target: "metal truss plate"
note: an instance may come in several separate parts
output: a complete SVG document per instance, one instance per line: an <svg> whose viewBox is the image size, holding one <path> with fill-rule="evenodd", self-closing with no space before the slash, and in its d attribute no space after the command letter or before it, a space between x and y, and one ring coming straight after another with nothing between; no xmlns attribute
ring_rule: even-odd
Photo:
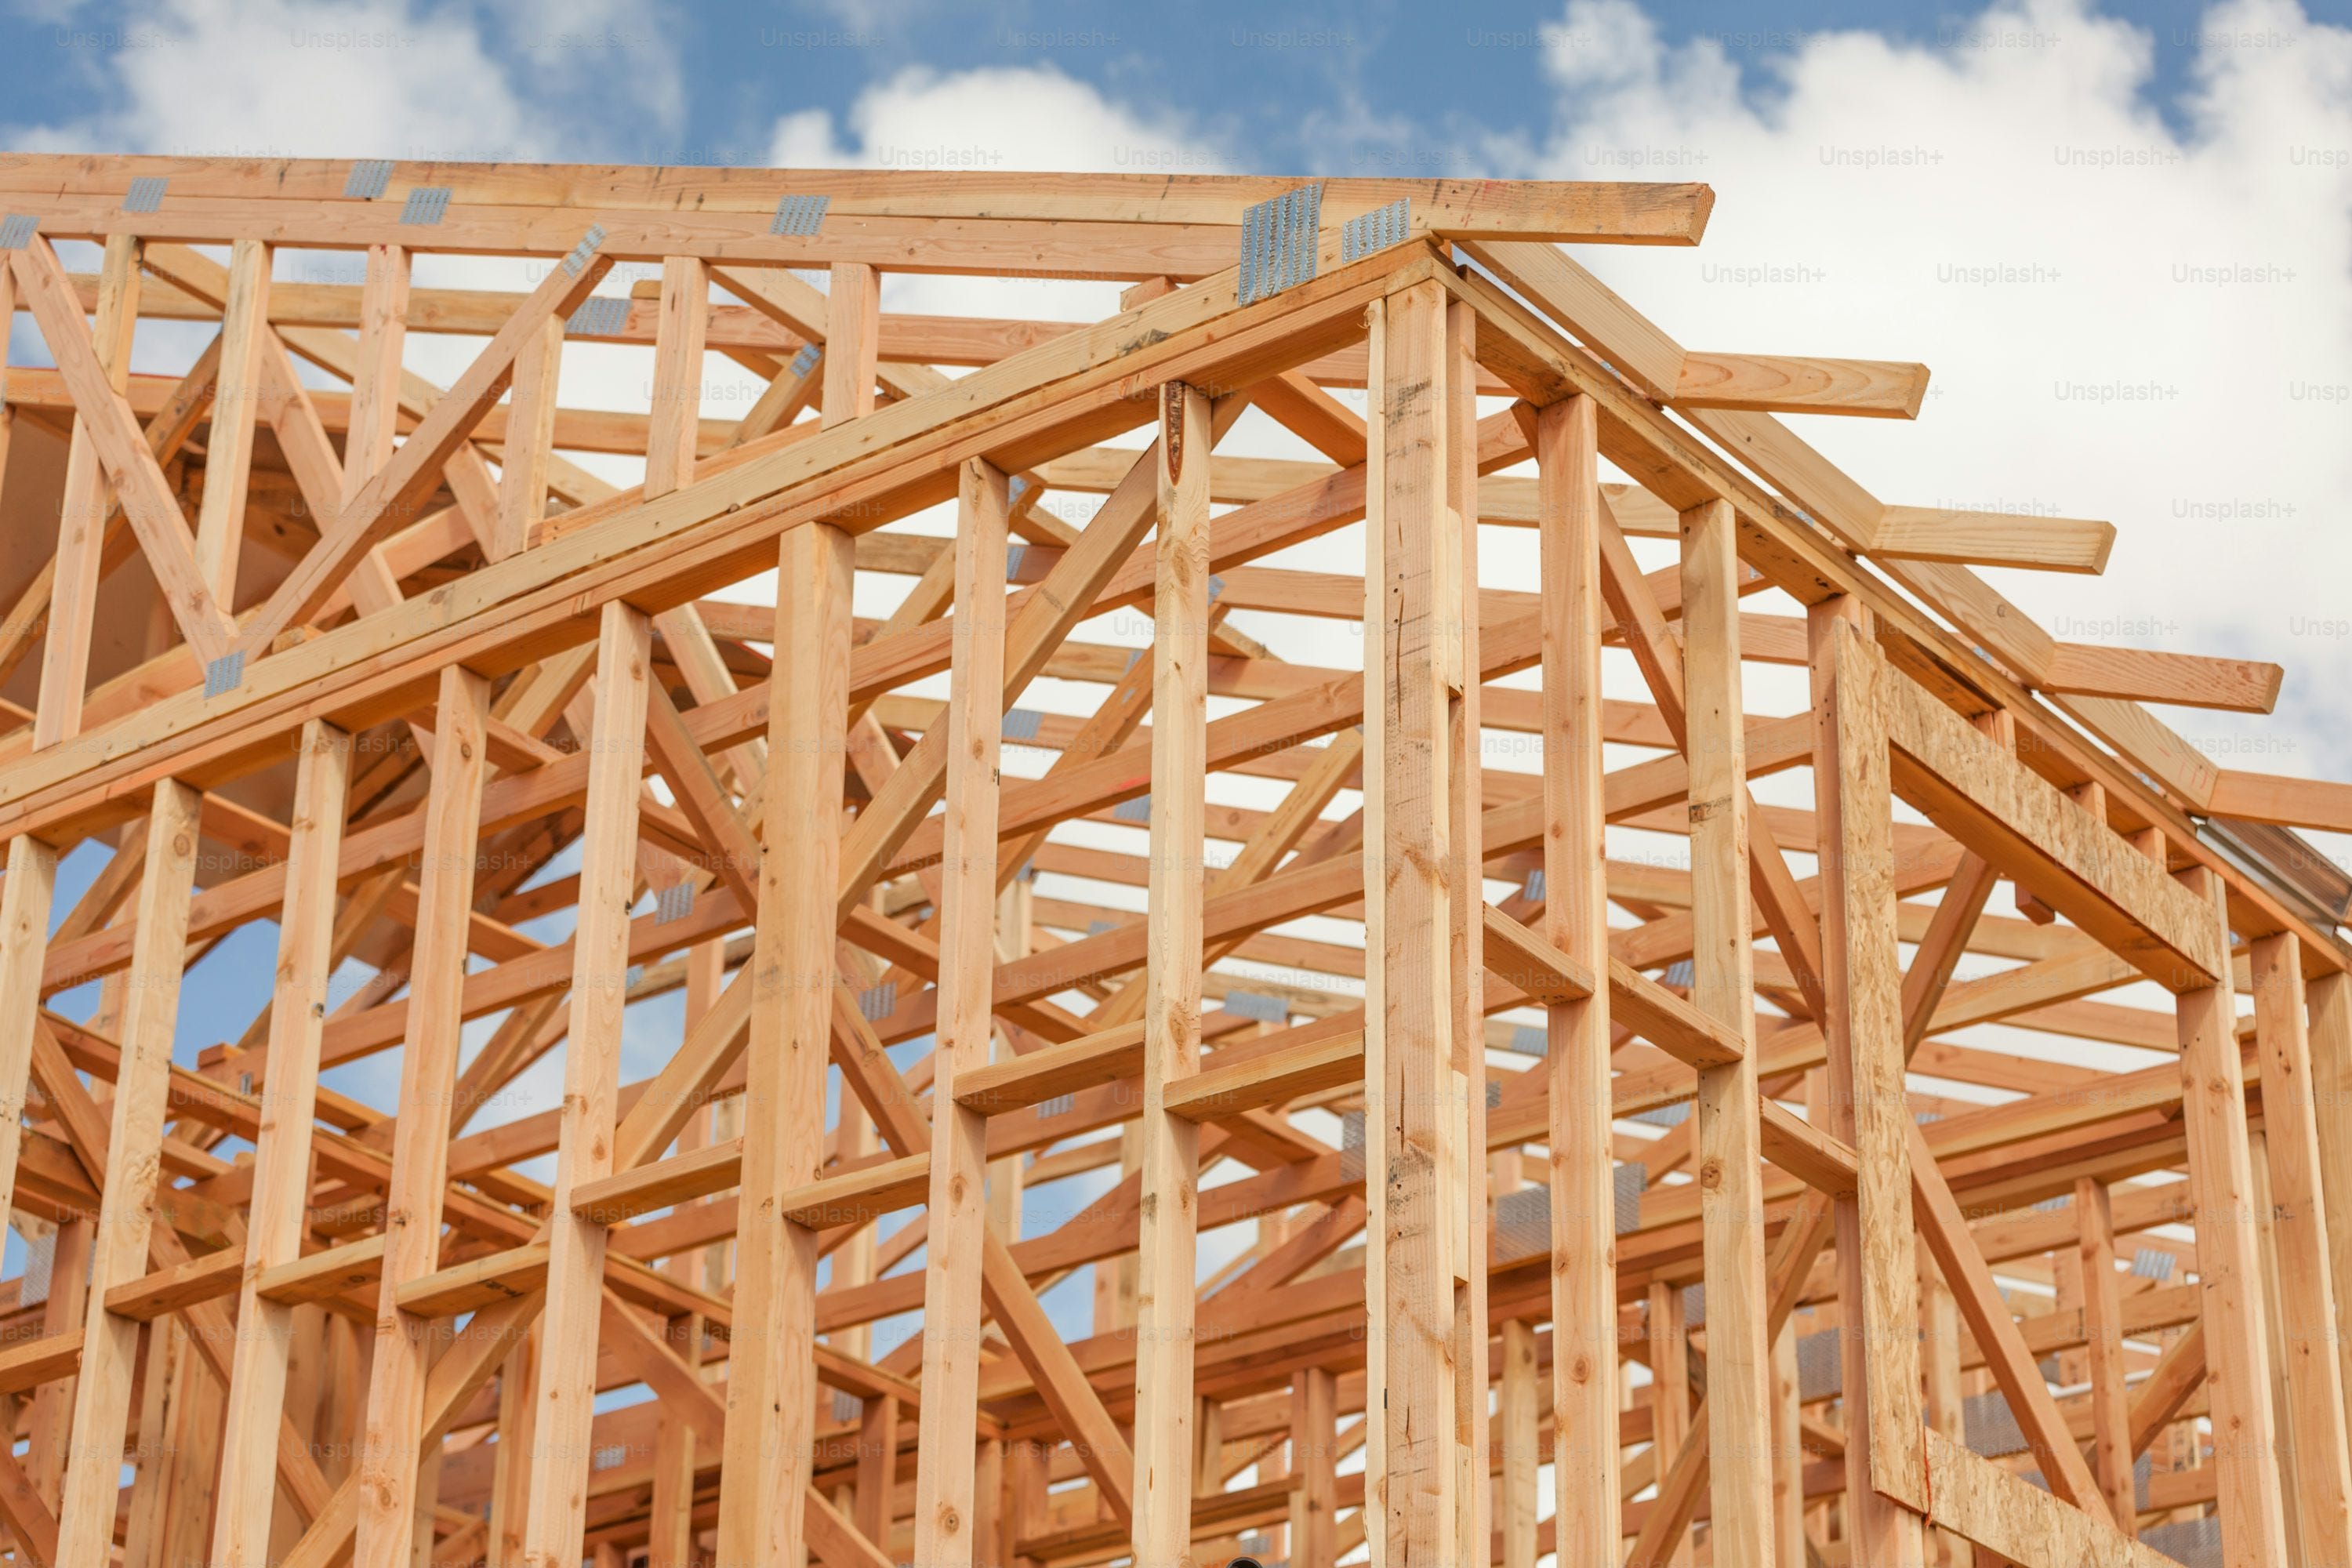
<svg viewBox="0 0 2352 1568"><path fill-rule="evenodd" d="M1244 209L1240 259L1239 300L1244 305L1255 302L1312 279L1318 272L1319 239L1319 215L1323 186L1307 185Z"/></svg>
<svg viewBox="0 0 2352 1568"><path fill-rule="evenodd" d="M824 195L793 195L780 198L772 218L770 232L772 236L803 237L816 236L823 223L829 205L829 197Z"/></svg>
<svg viewBox="0 0 2352 1568"><path fill-rule="evenodd" d="M1349 220L1342 226L1342 263L1351 263L1403 242L1410 233L1410 200L1402 198Z"/></svg>
<svg viewBox="0 0 2352 1568"><path fill-rule="evenodd" d="M577 307L567 321L565 332L570 336L586 338L617 338L625 331L631 307L628 300L609 296L591 296Z"/></svg>
<svg viewBox="0 0 2352 1568"><path fill-rule="evenodd" d="M407 195L399 221L404 226L431 226L439 225L446 215L451 195L451 188L446 186L422 186L412 189Z"/></svg>
<svg viewBox="0 0 2352 1568"><path fill-rule="evenodd" d="M359 160L352 163L347 176L343 195L348 198L364 200L378 199L385 194L394 165L391 160Z"/></svg>

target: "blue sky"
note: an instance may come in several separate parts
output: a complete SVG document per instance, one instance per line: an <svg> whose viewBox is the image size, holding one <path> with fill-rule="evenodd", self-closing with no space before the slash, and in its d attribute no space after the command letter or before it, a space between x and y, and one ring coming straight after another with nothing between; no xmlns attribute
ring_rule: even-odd
<svg viewBox="0 0 2352 1568"><path fill-rule="evenodd" d="M1453 174L1512 174L1512 149L1540 139L1553 110L1544 46L1573 29L1559 5L1519 2L1457 8L1388 1L1366 5L1219 0L1175 8L1032 0L974 7L935 0L637 5L593 0L585 5L270 5L272 30L300 52L431 50L441 27L472 27L491 54L513 61L526 99L567 80L585 88L559 111L572 156L637 163L765 162L779 112L814 108L845 116L864 90L915 67L941 74L983 68L1046 67L1134 106L1145 120L1199 130L1235 168L1355 173L1391 167ZM163 51L204 26L208 5L14 0L0 14L0 116L13 127L64 125L123 103L122 56ZM1776 66L1820 35L1857 29L1924 47L1982 47L1988 28L2064 36L2065 26L1994 18L1974 6L1825 0L1685 0L1644 7L1668 45L1715 40L1759 100L1778 91ZM2095 8L2142 28L2152 50L2144 93L2149 109L2178 126L2211 17L2195 0L2136 0ZM2352 10L2343 0L2314 0L2303 12L2315 22L2344 22Z"/></svg>

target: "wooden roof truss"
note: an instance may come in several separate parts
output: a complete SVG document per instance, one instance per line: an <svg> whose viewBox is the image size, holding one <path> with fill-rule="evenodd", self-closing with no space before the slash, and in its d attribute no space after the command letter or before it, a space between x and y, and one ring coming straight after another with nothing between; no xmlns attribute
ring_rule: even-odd
<svg viewBox="0 0 2352 1568"><path fill-rule="evenodd" d="M2031 1568L2160 1563L2210 1536L2231 1563L2340 1561L2352 1548L2338 1292L2352 1289L2352 1026L2343 880L2297 830L2352 831L2352 788L2217 767L2146 705L2268 711L2276 666L2056 640L1975 570L2100 571L2112 526L1883 503L1800 437L1790 416L1916 416L1924 366L1685 350L1560 247L1697 244L1714 198L1702 185L1339 180L1192 179L0 157L0 316L26 315L50 363L8 365L0 439L63 452L58 501L0 500L36 549L0 624L0 1180L26 1245L0 1355L0 1526L33 1565L602 1563L1075 1568L1259 1557L1406 1564L1925 1563L1969 1543ZM1118 280L1122 308L1090 325L882 311L884 272ZM186 1062L188 974L248 925L271 932L275 969ZM631 355L644 411L565 406L558 373L582 342ZM144 577L157 613L139 660L97 668L101 587ZM1286 661L1235 618L1361 624L1352 668ZM411 286L413 263L445 253L530 258L523 291ZM1479 540L1533 530L1538 580L1483 586ZM1742 669L1805 669L1809 709L1748 714ZM1304 571L1280 552L1362 523L1361 573ZM1221 444L1253 410L1322 460L1237 456ZM1612 858L1611 826L1687 837L1686 863ZM204 343L173 374L132 373L139 326ZM279 249L341 253L355 282L274 279ZM409 367L408 338L468 343L446 385ZM1116 609L1151 621L1140 651L1079 630ZM707 353L763 384L749 404L713 400ZM397 1090L341 1092L323 1075L376 1058ZM1603 697L1602 661L1632 655L1647 700ZM519 1079L545 1061L561 1104L516 1115ZM59 858L93 841L108 858L68 901ZM653 1031L658 1065L625 1081L622 1045ZM2147 980L2172 1010L2096 999ZM902 525L950 505L951 537Z"/></svg>

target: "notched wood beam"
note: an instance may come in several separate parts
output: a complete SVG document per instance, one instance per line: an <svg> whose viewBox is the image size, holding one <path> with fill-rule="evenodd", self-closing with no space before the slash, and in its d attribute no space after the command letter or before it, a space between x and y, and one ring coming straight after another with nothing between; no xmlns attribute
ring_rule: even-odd
<svg viewBox="0 0 2352 1568"><path fill-rule="evenodd" d="M372 1289L381 1282L385 1238L379 1233L304 1256L296 1261L266 1270L258 1281L257 1293L267 1300L287 1304L324 1301L355 1290Z"/></svg>
<svg viewBox="0 0 2352 1568"><path fill-rule="evenodd" d="M1275 1108L1307 1094L1362 1082L1364 1068L1364 1037L1360 1028L1308 1041L1232 1065L1213 1065L1169 1085L1163 1103L1168 1113L1196 1121L1220 1120L1251 1110Z"/></svg>
<svg viewBox="0 0 2352 1568"><path fill-rule="evenodd" d="M1928 384L1929 370L1923 364L1901 362L1688 352L1684 354L1671 401L1687 407L1727 408L1776 413L1812 413L1905 419L1916 418Z"/></svg>
<svg viewBox="0 0 2352 1568"><path fill-rule="evenodd" d="M1135 1077L1142 1069L1143 1026L1140 1020L992 1063L960 1076L953 1094L957 1104L993 1116L1024 1109L1077 1091Z"/></svg>
<svg viewBox="0 0 2352 1568"><path fill-rule="evenodd" d="M457 1264L401 1284L395 1295L402 1312L426 1318L452 1317L470 1312L500 1300L520 1300L545 1288L551 1249L545 1242L536 1242Z"/></svg>
<svg viewBox="0 0 2352 1568"><path fill-rule="evenodd" d="M1746 1043L1738 1029L1702 1012L1676 994L1612 957L1608 970L1612 1023L1621 1025L1695 1068L1723 1067L1740 1061L1747 1054Z"/></svg>
<svg viewBox="0 0 2352 1568"><path fill-rule="evenodd" d="M2117 534L2114 524L2099 521L1956 509L1889 506L1883 510L1869 546L1872 555L1886 559L2016 567L2089 574L2104 572Z"/></svg>
<svg viewBox="0 0 2352 1568"><path fill-rule="evenodd" d="M1767 1096L1759 1100L1759 1142L1765 1158L1820 1192L1835 1197L1853 1194L1858 1184L1858 1156L1851 1146L1790 1112Z"/></svg>
<svg viewBox="0 0 2352 1568"><path fill-rule="evenodd" d="M925 1152L885 1161L799 1187L785 1194L779 1210L784 1217L809 1229L829 1229L839 1226L858 1224L921 1203L927 1195L930 1178L930 1156Z"/></svg>
<svg viewBox="0 0 2352 1568"><path fill-rule="evenodd" d="M145 1322L236 1292L241 1281L246 1259L241 1245L205 1254L117 1287L107 1293L107 1310L114 1314Z"/></svg>
<svg viewBox="0 0 2352 1568"><path fill-rule="evenodd" d="M740 1184L743 1151L741 1139L737 1138L631 1168L580 1185L572 1194L572 1212L600 1224L617 1225L646 1213L724 1192Z"/></svg>
<svg viewBox="0 0 2352 1568"><path fill-rule="evenodd" d="M2060 642L2054 645L2051 664L2035 684L2051 692L2253 713L2273 711L2284 677L2283 668L2275 663Z"/></svg>

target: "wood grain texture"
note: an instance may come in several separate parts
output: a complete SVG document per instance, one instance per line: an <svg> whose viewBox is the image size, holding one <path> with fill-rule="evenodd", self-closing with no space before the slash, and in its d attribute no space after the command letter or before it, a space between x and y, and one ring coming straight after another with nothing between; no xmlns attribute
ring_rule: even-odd
<svg viewBox="0 0 2352 1568"><path fill-rule="evenodd" d="M216 605L232 613L243 535L255 423L261 398L260 380L265 354L276 353L267 328L273 248L260 240L244 239L232 246L229 287L221 331L222 348L194 549L194 570Z"/></svg>
<svg viewBox="0 0 2352 1568"><path fill-rule="evenodd" d="M1462 1507L1454 1446L1471 1436L1457 1426L1454 1353L1456 1295L1465 1246L1458 1203L1465 1091L1455 1071L1450 956L1451 707L1462 676L1456 616L1459 553L1446 529L1445 313L1441 292L1420 285L1388 297L1374 325L1376 381L1366 584L1366 665L1391 674L1366 717L1367 753L1381 763L1367 784L1367 1082L1381 1085L1376 1125L1368 1121L1368 1191L1377 1191L1370 1258L1369 1386L1381 1390L1382 1411L1370 1458L1368 1501L1385 1540L1375 1554L1392 1568L1448 1561L1456 1550Z"/></svg>
<svg viewBox="0 0 2352 1568"><path fill-rule="evenodd" d="M1693 352L1683 354L1671 401L1686 407L1744 409L1765 413L1833 414L1885 418L1916 419L1928 385L1927 367L1911 363Z"/></svg>
<svg viewBox="0 0 2352 1568"><path fill-rule="evenodd" d="M2284 1394L2278 1410L2283 1446L2291 1458L2296 1543L2308 1561L2352 1554L2352 1479L2347 1479L2343 1392L2336 1355L2338 1309L2328 1261L2329 1243L2319 1131L2324 1106L2315 1090L2301 944L2291 932L2255 939L2250 953L2261 1083L2270 1219L2278 1279L2265 1303L2273 1315L2273 1379Z"/></svg>
<svg viewBox="0 0 2352 1568"><path fill-rule="evenodd" d="M1856 1540L1865 1552L1897 1565L1923 1563L1928 1543L1917 1516L1927 1505L1917 1439L1924 1422L1916 1346L1895 1326L1918 1321L1910 1173L1910 1116L1905 1093L1899 959L1888 870L1892 803L1885 703L1890 672L1868 649L1854 623L1864 612L1850 601L1832 600L1813 608L1811 682L1817 805L1837 829L1822 837L1822 929L1829 1041L1823 1094L1811 1102L1830 1133L1853 1147L1862 1176L1855 1195L1833 1206L1840 1294L1865 1328L1839 1341L1843 1385L1864 1395L1845 1403L1843 1468Z"/></svg>
<svg viewBox="0 0 2352 1568"><path fill-rule="evenodd" d="M394 1135L373 1356L370 1372L354 1561L362 1568L404 1568L411 1554L416 1519L416 1457L426 1429L425 1391L435 1342L430 1323L405 1315L398 1305L401 1287L437 1271L449 1159L449 1122L445 1111L456 1079L459 1057L467 911L471 904L488 760L488 682L455 666L443 674L436 698L436 764L432 771L418 900L419 916L401 1072L401 1114Z"/></svg>
<svg viewBox="0 0 2352 1568"><path fill-rule="evenodd" d="M1694 933L1693 1005L1736 1033L1745 1049L1735 1062L1699 1068L1696 1111L1707 1315L1712 1509L1715 1518L1764 1521L1772 1510L1769 1337L1765 1321L1765 1257L1748 874L1749 832L1738 607L1739 574L1731 508L1715 502L1684 513L1682 550ZM1717 1568L1769 1568L1770 1536L1757 1529L1715 1532Z"/></svg>
<svg viewBox="0 0 2352 1568"><path fill-rule="evenodd" d="M824 1158L824 1083L829 1051L835 923L829 895L837 876L839 791L845 739L852 574L847 537L835 528L816 524L786 534L779 553L779 599L793 609L777 616L770 702L766 843L793 847L763 860L756 950L749 982L750 1074L745 1100L745 1219L738 1233L738 1289L747 1306L730 1369L723 1460L732 1482L720 1495L719 1556L744 1568L794 1568L805 1539L816 1254L814 1238L778 1212L784 1193L817 1179Z"/></svg>
<svg viewBox="0 0 2352 1568"><path fill-rule="evenodd" d="M241 1262L237 1321L242 1327L223 1418L212 1560L226 1568L261 1568L268 1562L274 1493L274 1446L283 1410L295 1321L290 1308L262 1296L261 1284L268 1272L299 1258L309 1192L319 1055L335 924L336 881L352 757L351 737L315 720L305 728L299 761L288 865L288 881L271 1008L270 1054L281 1089L265 1100L256 1139L254 1189Z"/></svg>
<svg viewBox="0 0 2352 1568"><path fill-rule="evenodd" d="M1192 1510L1195 1484L1193 1370L1199 1129L1169 1110L1170 1092L1199 1072L1204 866L1202 858L1207 706L1209 475L1213 460L1209 399L1199 389L1171 383L1160 389L1160 441L1156 448L1158 530L1154 627L1146 985L1139 1168L1143 1201L1139 1215L1136 1314L1138 1393L1131 1543L1137 1568L1188 1568L1192 1562Z"/></svg>
<svg viewBox="0 0 2352 1568"><path fill-rule="evenodd" d="M1558 1550L1566 1561L1607 1561L1620 1548L1621 1449L1618 1438L1619 1366L1615 1333L1615 1197L1608 995L1604 990L1546 1008L1549 1173L1551 1193L1554 1455ZM1543 674L1545 940L1566 958L1595 973L1608 961L1601 746L1601 608L1597 444L1592 403L1576 397L1541 412L1535 442L1541 497L1540 551Z"/></svg>
<svg viewBox="0 0 2352 1568"><path fill-rule="evenodd" d="M2352 1095L2352 976L2330 973L2306 984L2308 1043L2311 1059L2311 1087L2315 1104L2352 1102L2339 1097ZM2343 1116L2318 1116L2316 1129L2326 1241L2326 1258L2332 1288L2340 1302L2352 1289L2352 1127ZM2348 1420L2352 1420L2352 1335L2336 1338L2339 1383L2345 1389Z"/></svg>
<svg viewBox="0 0 2352 1568"><path fill-rule="evenodd" d="M198 794L184 784L166 782L154 789L146 830L145 868L133 915L134 963L121 1016L121 1054L111 1110L109 1143L114 1152L90 1247L88 1305L72 1409L73 1460L68 1460L59 1503L57 1561L66 1563L105 1560L116 1520L119 1459L131 1416L132 1378L142 1334L138 1321L115 1315L105 1303L110 1290L144 1276L162 1175L161 1150L198 834Z"/></svg>
<svg viewBox="0 0 2352 1568"><path fill-rule="evenodd" d="M919 1433L914 1513L915 1557L944 1568L961 1568L976 1560L972 1427L976 1417L985 1221L986 1117L957 1102L960 1075L989 1062L992 1038L990 981L994 966L999 757L1006 644L1002 593L1007 542L1005 475L975 460L962 473L956 546L956 642L943 752L950 852L942 858L940 925L941 992L934 1075L939 1110L933 1118L923 1302L927 1331L922 1350L926 1414Z"/></svg>
<svg viewBox="0 0 2352 1568"><path fill-rule="evenodd" d="M2112 1521L2122 1534L2137 1535L2137 1505L2132 1467L2129 1393L2126 1381L2122 1307L2117 1279L2113 1204L2106 1185L2088 1177L2077 1181L2073 1203L2081 1225L2078 1260L2081 1272L2084 1328L2094 1419L2093 1471Z"/></svg>
<svg viewBox="0 0 2352 1568"><path fill-rule="evenodd" d="M652 659L651 624L642 611L616 601L602 612L594 686L593 737L586 810L589 830L583 844L556 1175L550 1199L542 1357L538 1370L536 1432L551 1451L567 1454L590 1447L597 1391L597 1349L603 1319L607 1226L574 1208L572 1193L613 1171L631 920L637 887L637 820L641 757L630 741L646 733ZM563 1564L578 1559L583 1549L588 1488L572 1466L533 1466L528 1494L522 1552L526 1563Z"/></svg>
<svg viewBox="0 0 2352 1568"><path fill-rule="evenodd" d="M2198 1221L2200 1283L2204 1301L2206 1380L2210 1400L2225 1562L2232 1568L2285 1561L2286 1524L2276 1484L2275 1435L2248 1142L2243 1075L2235 1034L2233 988L2226 980L2179 992L2176 1004L2189 1186ZM2179 889L2208 911L2206 929L2214 946L2226 950L2230 919L2218 880L2201 870L2183 874Z"/></svg>

